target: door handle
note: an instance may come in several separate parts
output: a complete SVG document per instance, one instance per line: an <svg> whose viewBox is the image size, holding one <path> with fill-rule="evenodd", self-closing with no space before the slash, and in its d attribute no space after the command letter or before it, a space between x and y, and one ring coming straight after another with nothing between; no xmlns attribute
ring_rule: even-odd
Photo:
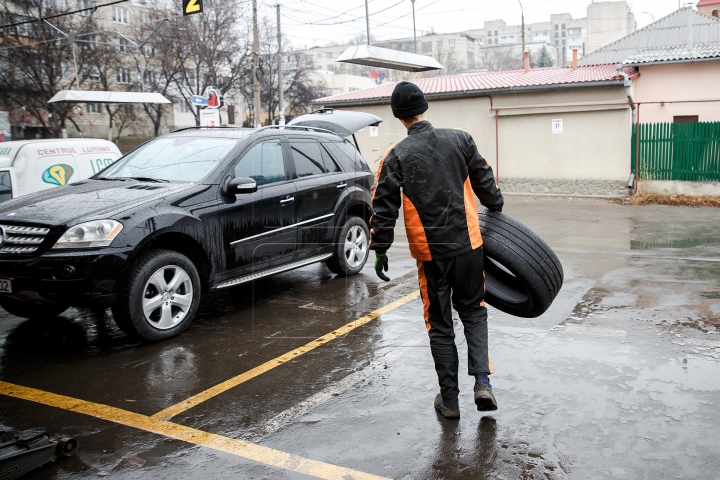
<svg viewBox="0 0 720 480"><path fill-rule="evenodd" d="M291 204L294 200L294 197L287 197L289 198L282 199L280 200L280 204L284 206L285 205Z"/></svg>
<svg viewBox="0 0 720 480"><path fill-rule="evenodd" d="M337 185L337 189L342 189L346 187L347 185L347 183L343 181L342 183L341 181L341 183Z"/></svg>

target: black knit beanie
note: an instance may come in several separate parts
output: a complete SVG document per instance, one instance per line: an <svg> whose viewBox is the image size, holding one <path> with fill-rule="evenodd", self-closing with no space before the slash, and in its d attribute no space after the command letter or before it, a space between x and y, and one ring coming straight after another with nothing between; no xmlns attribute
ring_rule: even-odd
<svg viewBox="0 0 720 480"><path fill-rule="evenodd" d="M403 81L396 85L391 97L391 107L393 114L396 118L410 118L423 113L428 109L428 102L422 90L415 84Z"/></svg>

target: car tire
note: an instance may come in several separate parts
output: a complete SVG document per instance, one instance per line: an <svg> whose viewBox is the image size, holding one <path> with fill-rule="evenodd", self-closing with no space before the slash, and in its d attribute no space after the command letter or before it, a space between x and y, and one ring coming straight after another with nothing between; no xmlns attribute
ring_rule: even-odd
<svg viewBox="0 0 720 480"><path fill-rule="evenodd" d="M333 256L326 260L326 264L332 272L342 276L349 276L357 274L364 266L368 258L369 232L367 225L362 218L355 216L348 216L339 232L334 244Z"/></svg>
<svg viewBox="0 0 720 480"><path fill-rule="evenodd" d="M201 292L200 280L196 267L186 256L172 250L151 250L141 255L119 286L116 301L112 309L115 322L122 331L132 337L152 342L164 340L178 335L190 324L198 308Z"/></svg>
<svg viewBox="0 0 720 480"><path fill-rule="evenodd" d="M19 300L11 297L2 297L0 300L0 306L9 313L15 316L32 319L36 319L53 318L67 310L69 306L60 304L50 303L39 303Z"/></svg>
<svg viewBox="0 0 720 480"><path fill-rule="evenodd" d="M561 263L551 248L530 229L505 214L483 210L479 215L484 251L484 261L486 291L485 296L486 303L506 313L523 318L534 318L543 314L550 306L562 287L564 275Z"/></svg>

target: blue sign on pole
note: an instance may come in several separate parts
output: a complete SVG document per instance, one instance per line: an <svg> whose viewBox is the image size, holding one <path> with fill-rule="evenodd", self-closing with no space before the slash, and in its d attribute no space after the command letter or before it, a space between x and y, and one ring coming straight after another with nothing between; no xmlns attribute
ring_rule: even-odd
<svg viewBox="0 0 720 480"><path fill-rule="evenodd" d="M191 102L193 105L202 106L208 106L208 98L206 97L201 96L197 95L193 95L191 98Z"/></svg>

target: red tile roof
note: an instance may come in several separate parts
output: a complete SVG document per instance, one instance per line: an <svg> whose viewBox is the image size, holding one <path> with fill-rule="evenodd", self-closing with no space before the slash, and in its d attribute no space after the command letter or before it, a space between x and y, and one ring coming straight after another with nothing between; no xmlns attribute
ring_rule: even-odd
<svg viewBox="0 0 720 480"><path fill-rule="evenodd" d="M697 7L707 6L716 5L720 5L720 0L700 0L700 1L697 5Z"/></svg>
<svg viewBox="0 0 720 480"><path fill-rule="evenodd" d="M598 65L600 66L579 67L574 70L570 68L553 67L532 69L527 72L523 70L492 72L433 77L413 80L429 97L462 92L468 94L476 92L521 89L537 87L546 87L551 88L558 85L579 84L595 82L605 82L610 83L622 80L614 65ZM348 103L360 102L365 103L374 100L389 99L396 84L392 83L376 87L343 94L320 98L312 102L321 104ZM630 68L625 68L626 73L634 73L636 69Z"/></svg>

